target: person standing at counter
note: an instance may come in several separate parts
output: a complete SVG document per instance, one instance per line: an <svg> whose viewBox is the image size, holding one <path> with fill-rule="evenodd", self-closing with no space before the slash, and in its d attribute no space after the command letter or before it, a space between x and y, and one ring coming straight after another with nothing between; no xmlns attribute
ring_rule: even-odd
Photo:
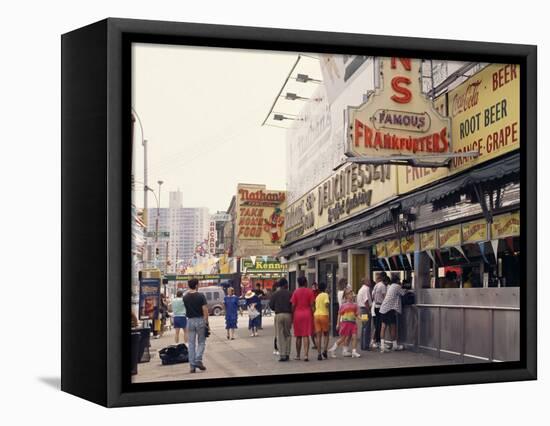
<svg viewBox="0 0 550 426"><path fill-rule="evenodd" d="M386 352L387 350L385 346L385 336L386 328L389 327L390 334L392 341L392 350L402 350L403 346L397 344L397 318L402 312L402 303L401 298L407 291L401 287L399 274L395 273L391 275L391 284L388 289L379 311L382 316L381 339L381 352Z"/></svg>
<svg viewBox="0 0 550 426"><path fill-rule="evenodd" d="M375 285L372 292L372 299L374 307L373 311L374 325L375 329L373 347L376 348L380 348L381 334L382 321L382 317L380 313L380 308L383 302L386 295L387 289L386 281L387 275L385 272L378 272L375 276Z"/></svg>
<svg viewBox="0 0 550 426"><path fill-rule="evenodd" d="M363 278L361 281L362 285L357 294L357 304L359 307L361 318L365 315L369 316L367 321L361 320L361 350L368 350L371 344L371 320L370 316L372 303L371 288L372 284L370 278Z"/></svg>

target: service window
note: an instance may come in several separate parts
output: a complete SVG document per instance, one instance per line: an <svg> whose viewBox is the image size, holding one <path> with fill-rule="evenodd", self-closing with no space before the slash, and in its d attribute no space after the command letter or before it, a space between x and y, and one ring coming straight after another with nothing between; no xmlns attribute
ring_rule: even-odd
<svg viewBox="0 0 550 426"><path fill-rule="evenodd" d="M212 301L212 294L211 292L207 292L206 295L207 301Z"/></svg>
<svg viewBox="0 0 550 426"><path fill-rule="evenodd" d="M219 300L220 298L220 294L219 292L215 292L214 295L214 300Z"/></svg>

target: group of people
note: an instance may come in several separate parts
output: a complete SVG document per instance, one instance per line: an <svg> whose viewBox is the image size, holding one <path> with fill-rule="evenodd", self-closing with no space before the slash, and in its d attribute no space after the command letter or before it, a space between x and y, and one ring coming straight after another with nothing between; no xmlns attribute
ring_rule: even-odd
<svg viewBox="0 0 550 426"><path fill-rule="evenodd" d="M256 283L256 289L247 291L244 299L248 314L248 328L250 332L250 336L254 337L258 336L258 330L262 329L262 299L265 295L260 283ZM224 298L225 314L225 326L228 340L234 340L235 336L235 331L238 326L238 319L240 311L240 305L239 298L236 296L233 288L229 287Z"/></svg>
<svg viewBox="0 0 550 426"><path fill-rule="evenodd" d="M317 351L317 360L336 358L336 350L341 347L343 356L357 358L361 356L357 349L359 320L366 329L365 333L371 348L385 352L389 350L402 350L404 346L397 344L397 316L402 313L402 297L406 291L401 285L399 274L388 275L384 272L376 273L374 285L369 278L363 278L361 287L356 295L344 279L339 281L337 325L338 338L329 349L330 313L330 300L325 282L307 288L307 279L303 276L298 278L298 287L293 293L289 293L287 280L283 278L279 281L270 301L270 307L275 313L275 353L279 354L281 362L289 361L291 345L291 328L295 337L296 351L295 360L300 360L309 361L310 337ZM388 333L391 340L387 343L385 337ZM371 322L374 322L374 332L371 332Z"/></svg>
<svg viewBox="0 0 550 426"><path fill-rule="evenodd" d="M404 346L397 344L397 318L402 312L402 297L407 290L402 287L399 275L394 273L389 276L384 272L380 272L375 275L375 284L368 278L363 278L361 287L356 295L344 279L340 280L337 295L338 302L337 327L338 337L330 347L330 307L331 303L326 284L322 282L309 288L306 277L302 276L297 279L298 288L291 294L286 278L280 279L274 289L269 302L270 309L275 312L274 326L275 330L274 349L282 363L290 360L292 334L295 338L295 360L309 361L310 339L317 350L317 359L321 361L329 358L337 358L336 351L341 347L343 357L360 358L361 354L357 351L358 331L358 321L362 324L362 334L367 336L371 348L385 352L389 350L402 350ZM208 315L207 302L204 294L198 292L198 281L193 279L188 282L189 290L184 296L180 289L170 306L174 317L175 341L179 343L179 334L182 329L184 342L188 342L190 370L193 374L197 369L206 370L202 361L208 327ZM255 291L249 290L245 296L247 305L250 336L256 337L261 326L261 298L264 292L258 285ZM225 312L225 326L228 340L234 340L239 314L239 299L232 288L228 288L224 298ZM384 339L389 334L391 341ZM371 323L375 325L371 333Z"/></svg>

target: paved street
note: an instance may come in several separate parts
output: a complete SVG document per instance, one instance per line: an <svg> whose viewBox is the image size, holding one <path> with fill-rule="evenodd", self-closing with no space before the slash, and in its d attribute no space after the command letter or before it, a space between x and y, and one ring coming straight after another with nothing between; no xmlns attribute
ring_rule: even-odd
<svg viewBox="0 0 550 426"><path fill-rule="evenodd" d="M317 352L310 349L310 362L292 360L295 354L295 343L293 338L292 345L291 361L284 363L278 362L278 357L273 354L273 316L263 318L263 329L258 337L250 337L247 328L248 320L246 315L239 318L239 327L234 341L226 340L224 317L210 317L212 333L208 340L203 362L207 367L206 371L189 374L189 363L163 366L156 351L174 343L174 330L168 331L161 339L151 340L151 362L138 364L138 374L132 377L135 383L161 381L267 375L296 373L352 370L449 364L453 362L426 355L408 351L384 353L365 351L360 351L362 356L360 359L344 358L338 350L338 358L320 361L316 360Z"/></svg>

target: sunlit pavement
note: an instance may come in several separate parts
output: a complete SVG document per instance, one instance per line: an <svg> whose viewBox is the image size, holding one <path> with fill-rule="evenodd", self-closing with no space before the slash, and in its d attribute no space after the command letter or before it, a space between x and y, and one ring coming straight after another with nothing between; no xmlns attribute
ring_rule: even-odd
<svg viewBox="0 0 550 426"><path fill-rule="evenodd" d="M226 335L224 317L210 317L211 335L207 340L203 362L208 370L190 374L188 363L163 366L158 355L158 350L174 343L174 330L167 331L161 339L151 339L151 362L138 364L138 374L133 376L133 383L146 382L252 376L314 372L357 370L452 364L453 362L424 354L406 351L382 353L371 351L360 351L361 358L344 358L339 348L336 359L317 361L317 351L310 348L309 362L294 360L295 352L295 339L292 339L290 362L278 362L279 357L273 354L273 316L263 317L263 330L259 331L259 337L250 337L247 329L248 319L246 315L240 318L234 341L227 340Z"/></svg>

